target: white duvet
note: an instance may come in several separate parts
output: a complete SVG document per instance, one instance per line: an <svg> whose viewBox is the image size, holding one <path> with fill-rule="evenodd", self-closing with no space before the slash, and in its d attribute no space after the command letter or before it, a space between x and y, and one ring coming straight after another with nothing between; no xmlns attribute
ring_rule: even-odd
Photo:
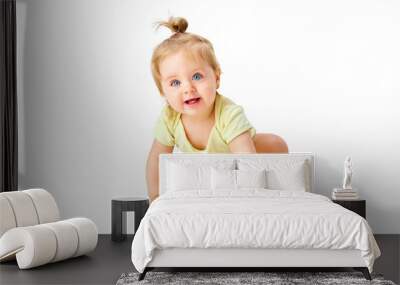
<svg viewBox="0 0 400 285"><path fill-rule="evenodd" d="M218 193L191 191L183 191L167 193L161 196L152 203L136 232L132 245L132 261L136 269L141 273L152 258L154 249L175 248L275 248L330 249L359 249L367 267L371 273L374 260L380 256L380 252L367 221L358 215L330 201L327 197L306 192L252 189L241 190L239 191L218 191Z"/></svg>

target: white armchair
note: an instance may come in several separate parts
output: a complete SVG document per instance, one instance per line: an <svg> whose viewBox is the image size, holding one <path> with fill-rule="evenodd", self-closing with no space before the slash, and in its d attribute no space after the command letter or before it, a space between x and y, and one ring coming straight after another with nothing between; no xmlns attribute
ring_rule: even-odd
<svg viewBox="0 0 400 285"><path fill-rule="evenodd" d="M0 193L0 262L16 259L20 269L26 269L82 255L94 250L97 244L98 236L97 226L90 220L86 218L75 218L64 220L60 220L59 210L53 197L50 193L43 189L28 189L30 190L7 192Z"/></svg>

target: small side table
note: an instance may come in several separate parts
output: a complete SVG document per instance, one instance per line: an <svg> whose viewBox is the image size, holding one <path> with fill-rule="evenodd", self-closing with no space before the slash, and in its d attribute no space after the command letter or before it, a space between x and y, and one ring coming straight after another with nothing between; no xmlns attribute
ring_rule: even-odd
<svg viewBox="0 0 400 285"><path fill-rule="evenodd" d="M356 213L366 219L366 200L332 200L333 202L338 204L344 207L345 208L350 210Z"/></svg>
<svg viewBox="0 0 400 285"><path fill-rule="evenodd" d="M126 239L126 211L134 211L135 215L135 234L139 226L139 225L147 210L149 205L149 202L147 198L129 197L124 197L122 198L113 198L111 203L112 209L112 233L111 235L112 241L122 241Z"/></svg>

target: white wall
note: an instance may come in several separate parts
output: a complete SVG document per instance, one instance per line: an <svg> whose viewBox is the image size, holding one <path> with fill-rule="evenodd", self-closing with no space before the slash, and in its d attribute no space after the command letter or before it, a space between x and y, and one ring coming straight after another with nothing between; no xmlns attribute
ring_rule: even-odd
<svg viewBox="0 0 400 285"><path fill-rule="evenodd" d="M64 217L85 216L94 220L101 233L110 233L111 198L117 196L146 196L144 173L145 160L152 140L152 129L162 104L150 74L150 59L153 47L170 34L164 29L154 32L152 23L171 15L187 17L189 24L188 31L207 37L214 45L223 70L220 92L243 106L248 117L259 132L271 132L284 136L293 152L310 151L316 153L318 193L329 195L332 188L341 185L344 157L350 154L353 158L355 170L353 182L367 201L367 217L375 233L400 233L400 184L398 171L400 160L400 118L399 112L400 78L400 2L363 0L339 1L207 1L49 0L17 0L18 38L20 188L43 187L51 191L57 200Z"/></svg>

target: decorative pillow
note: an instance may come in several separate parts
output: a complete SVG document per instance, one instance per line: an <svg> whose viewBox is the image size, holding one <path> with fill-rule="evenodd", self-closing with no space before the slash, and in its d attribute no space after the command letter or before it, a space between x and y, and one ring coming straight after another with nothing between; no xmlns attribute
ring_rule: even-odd
<svg viewBox="0 0 400 285"><path fill-rule="evenodd" d="M218 169L212 168L211 173L211 189L214 190L224 189L237 190L241 188L266 188L266 173L265 169L261 170L253 170L249 171L243 170L230 170Z"/></svg>
<svg viewBox="0 0 400 285"><path fill-rule="evenodd" d="M228 170L212 168L211 171L211 188L212 190L225 189L235 190L236 188L236 170L232 170L228 169Z"/></svg>
<svg viewBox="0 0 400 285"><path fill-rule="evenodd" d="M238 159L238 168L241 170L245 170L250 171L266 169L267 183L267 188L275 190L310 191L311 187L310 183L310 172L308 160L294 160L290 159L286 160L280 159L270 159L266 160L260 159Z"/></svg>
<svg viewBox="0 0 400 285"><path fill-rule="evenodd" d="M265 169L261 169L263 170L236 170L237 182L237 188L267 188L267 177L266 175L267 173Z"/></svg>
<svg viewBox="0 0 400 285"><path fill-rule="evenodd" d="M169 161L166 167L167 172L166 183L166 191L175 191L194 190L192 189L201 190L211 190L211 168L230 170L228 169L234 169L235 161L233 160L204 161L199 159L195 160L184 160L174 159L173 161Z"/></svg>

